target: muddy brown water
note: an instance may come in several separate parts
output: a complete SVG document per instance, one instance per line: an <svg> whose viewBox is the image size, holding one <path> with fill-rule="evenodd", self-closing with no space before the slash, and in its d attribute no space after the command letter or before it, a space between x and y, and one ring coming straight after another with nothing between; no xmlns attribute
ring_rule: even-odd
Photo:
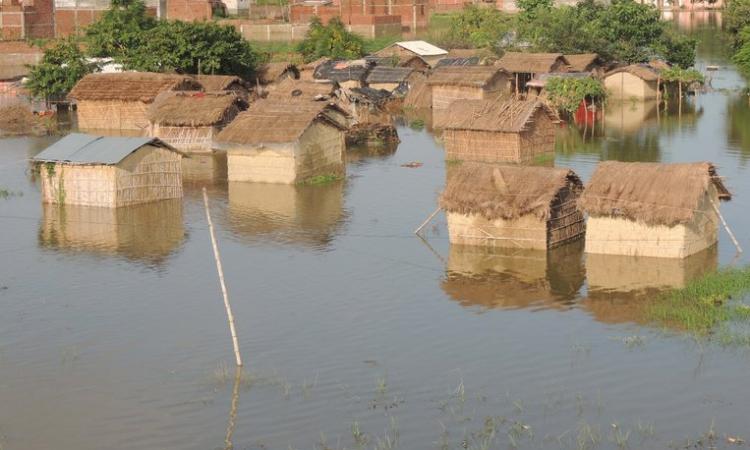
<svg viewBox="0 0 750 450"><path fill-rule="evenodd" d="M411 233L434 208L445 177L443 150L431 133L400 127L401 144L394 150L351 152L347 180L318 188L225 183L221 160L197 157L186 170L185 200L112 212L42 207L38 188L26 162L55 138L11 138L0 140L0 187L11 192L0 204L0 449L225 449L229 423L232 445L238 449L292 449L388 447L387 435L403 449L478 448L489 437L488 416L498 424L490 448L616 448L626 435L630 448L663 448L701 437L714 424L718 447L727 446L725 436L749 437L748 351L691 340L675 332L650 327L629 290L672 286L736 259L734 248L723 230L716 248L683 262L583 256L579 245L546 254L518 252L488 253L449 247L443 217L426 230L428 246ZM577 129L561 130L555 164L571 167L588 180L598 160L715 161L736 197L722 209L744 247L750 251L750 173L750 109L739 89L746 83L729 64L715 15L695 15L685 23L702 39L699 66L720 65L711 82L716 90L686 104L681 117L638 105L610 108L606 121L590 136ZM234 390L231 349L200 193L203 184L208 187L247 373ZM400 167L413 160L424 163L420 168ZM354 422L365 437L354 439Z"/></svg>

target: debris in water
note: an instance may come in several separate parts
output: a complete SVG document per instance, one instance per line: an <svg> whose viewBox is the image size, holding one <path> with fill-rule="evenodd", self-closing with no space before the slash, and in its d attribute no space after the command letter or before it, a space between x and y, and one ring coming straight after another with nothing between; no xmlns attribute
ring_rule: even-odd
<svg viewBox="0 0 750 450"><path fill-rule="evenodd" d="M744 439L737 437L727 436L726 441L730 444L732 444L741 445L745 443Z"/></svg>
<svg viewBox="0 0 750 450"><path fill-rule="evenodd" d="M402 164L401 167L412 168L418 168L422 166L424 164L420 162L410 162L408 163Z"/></svg>

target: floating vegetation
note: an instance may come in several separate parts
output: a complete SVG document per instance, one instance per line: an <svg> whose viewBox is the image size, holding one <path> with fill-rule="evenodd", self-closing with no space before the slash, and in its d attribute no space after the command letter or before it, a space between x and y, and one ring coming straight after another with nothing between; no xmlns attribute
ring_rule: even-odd
<svg viewBox="0 0 750 450"><path fill-rule="evenodd" d="M415 119L410 122L409 125L410 128L416 131L420 131L424 129L425 125L425 124L424 120L420 119Z"/></svg>
<svg viewBox="0 0 750 450"><path fill-rule="evenodd" d="M663 325L675 326L686 331L700 335L708 335L716 332L718 327L726 327L718 331L720 336L729 332L726 326L735 323L742 323L750 320L750 307L737 298L750 291L750 267L743 268L726 268L709 274L700 279L691 282L683 288L674 290L666 293L654 301L647 311L652 320ZM740 336L725 335L724 339L736 339ZM750 336L743 341L750 343Z"/></svg>
<svg viewBox="0 0 750 450"><path fill-rule="evenodd" d="M21 191L16 192L4 188L0 188L0 199L5 199L16 196L23 196L23 192Z"/></svg>
<svg viewBox="0 0 750 450"><path fill-rule="evenodd" d="M326 174L322 175L319 175L306 179L299 184L308 185L313 185L317 186L321 185L325 185L339 181L343 179L343 177L339 175L335 174Z"/></svg>

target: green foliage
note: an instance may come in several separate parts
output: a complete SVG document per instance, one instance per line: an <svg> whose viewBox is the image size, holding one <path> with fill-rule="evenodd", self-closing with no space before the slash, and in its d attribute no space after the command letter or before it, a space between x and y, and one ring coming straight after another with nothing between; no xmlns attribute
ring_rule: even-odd
<svg viewBox="0 0 750 450"><path fill-rule="evenodd" d="M741 34L750 24L750 0L728 0L725 12L724 12L723 16L725 23L725 28L734 38L734 44L735 48L739 48L748 39L743 39Z"/></svg>
<svg viewBox="0 0 750 450"><path fill-rule="evenodd" d="M155 27L157 23L155 18L148 15L143 0L117 0L112 2L111 8L105 12L101 19L95 22L86 29L86 39L89 54L96 57L121 57L144 44L144 32Z"/></svg>
<svg viewBox="0 0 750 450"><path fill-rule="evenodd" d="M554 0L517 0L517 6L521 11L519 16L522 21L533 21L538 19L540 13L551 10L554 5Z"/></svg>
<svg viewBox="0 0 750 450"><path fill-rule="evenodd" d="M486 48L498 50L502 39L512 28L514 22L512 16L503 13L495 9L481 8L474 5L469 5L458 14L451 16L447 32L444 38L445 44L451 47L468 48Z"/></svg>
<svg viewBox="0 0 750 450"><path fill-rule="evenodd" d="M545 89L551 103L561 110L571 114L576 111L583 100L587 99L592 101L606 98L606 91L600 81L590 77L584 78L554 77L548 80Z"/></svg>
<svg viewBox="0 0 750 450"><path fill-rule="evenodd" d="M340 19L336 18L331 19L327 25L323 25L316 16L310 21L310 27L305 38L297 47L298 52L302 54L305 61L308 62L323 57L329 57L337 59L354 59L362 57L365 53L364 46L364 41L361 37L346 30L345 26Z"/></svg>
<svg viewBox="0 0 750 450"><path fill-rule="evenodd" d="M95 65L87 63L84 55L75 40L69 38L57 42L54 46L47 49L40 63L31 67L26 86L34 96L43 98L47 100L64 97L81 78L95 69Z"/></svg>
<svg viewBox="0 0 750 450"><path fill-rule="evenodd" d="M261 58L234 27L210 22L200 22L162 21L156 26L144 32L141 45L127 50L122 60L128 69L156 72L172 72L194 74L198 73L235 75L248 79L253 78L256 66Z"/></svg>
<svg viewBox="0 0 750 450"><path fill-rule="evenodd" d="M660 75L663 80L669 82L679 82L683 84L702 83L705 81L704 75L700 72L694 69L684 69L677 66L673 66L660 72Z"/></svg>
<svg viewBox="0 0 750 450"><path fill-rule="evenodd" d="M750 320L750 308L734 298L750 291L750 267L743 268L728 268L714 272L690 283L684 288L675 290L663 295L649 308L648 313L652 320L667 325L674 325L699 334L707 334L714 330L716 326L730 322Z"/></svg>
<svg viewBox="0 0 750 450"><path fill-rule="evenodd" d="M653 47L655 53L661 56L672 64L684 68L691 68L695 63L697 40L680 33L671 27L666 27L665 31Z"/></svg>
<svg viewBox="0 0 750 450"><path fill-rule="evenodd" d="M322 175L319 175L311 177L301 182L300 184L317 186L330 184L334 182L342 180L342 178L340 175L332 174L326 174Z"/></svg>

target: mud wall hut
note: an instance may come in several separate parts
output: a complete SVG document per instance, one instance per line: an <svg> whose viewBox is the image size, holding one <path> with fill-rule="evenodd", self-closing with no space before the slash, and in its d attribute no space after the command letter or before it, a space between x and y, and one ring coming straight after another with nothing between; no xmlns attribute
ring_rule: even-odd
<svg viewBox="0 0 750 450"><path fill-rule="evenodd" d="M431 89L432 103L433 110L446 110L455 100L475 100L495 98L502 95L509 94L508 83L508 74L503 70L490 66L463 66L459 67L449 66L436 69L427 81Z"/></svg>
<svg viewBox="0 0 750 450"><path fill-rule="evenodd" d="M202 86L194 79L186 76L137 72L124 72L120 73L97 73L87 75L77 83L67 97L76 100L78 124L80 129L97 130L113 129L120 130L133 130L146 132L148 127L147 110L149 106L160 92L181 90L192 91L202 90Z"/></svg>
<svg viewBox="0 0 750 450"><path fill-rule="evenodd" d="M155 101L149 108L148 117L150 124L150 136L155 137L178 149L187 153L208 153L212 151L212 142L215 136L243 110L247 108L247 102L231 91L222 92L168 92L160 94Z"/></svg>
<svg viewBox="0 0 750 450"><path fill-rule="evenodd" d="M158 139L137 137L105 137L73 133L56 142L33 158L39 169L43 202L50 203L110 207L117 207L182 197L181 153Z"/></svg>
<svg viewBox="0 0 750 450"><path fill-rule="evenodd" d="M464 163L448 173L445 189L439 198L440 205L446 212L449 234L451 244L497 247L509 247L531 249L546 249L555 247L584 236L585 228L583 213L579 210L576 201L583 187L580 178L570 169L521 166L499 166L476 163Z"/></svg>
<svg viewBox="0 0 750 450"><path fill-rule="evenodd" d="M346 127L339 122L339 117L345 113L338 107L321 102L276 103L265 100L251 105L249 109L242 113L216 137L215 148L227 150L228 180L233 181L249 181L292 184L320 175L339 175L345 171L344 157L345 151L344 131Z"/></svg>
<svg viewBox="0 0 750 450"><path fill-rule="evenodd" d="M526 164L540 161L554 156L555 126L559 119L555 111L545 103L538 100L469 100L456 102L450 106L450 116L435 125L444 129L443 136L447 160L481 161L486 162L508 162Z"/></svg>
<svg viewBox="0 0 750 450"><path fill-rule="evenodd" d="M708 162L675 164L645 163L631 163L608 161L599 164L590 181L580 201L583 208L589 215L586 251L591 253L678 258L683 258L716 244L719 219L717 211L720 200L729 200L731 195L719 177L714 166Z"/></svg>
<svg viewBox="0 0 750 450"><path fill-rule="evenodd" d="M608 92L610 99L623 100L648 100L657 98L659 76L657 71L649 66L642 64L636 64L615 69L607 73L604 77L604 85Z"/></svg>

